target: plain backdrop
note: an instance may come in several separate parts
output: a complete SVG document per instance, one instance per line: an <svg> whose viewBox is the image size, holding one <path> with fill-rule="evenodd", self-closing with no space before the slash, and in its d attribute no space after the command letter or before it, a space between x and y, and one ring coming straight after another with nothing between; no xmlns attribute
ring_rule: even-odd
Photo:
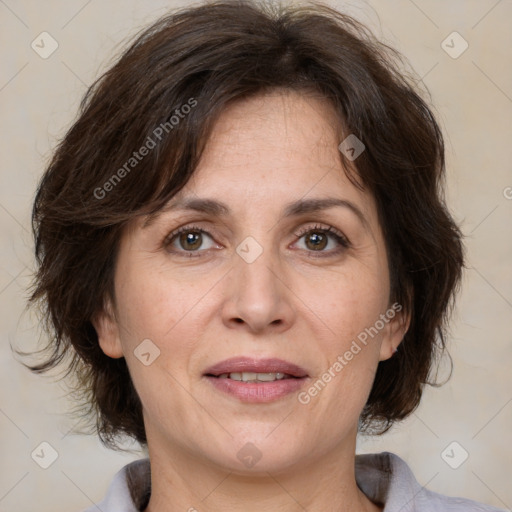
<svg viewBox="0 0 512 512"><path fill-rule="evenodd" d="M409 462L420 484L443 494L466 497L511 510L512 504L512 369L512 234L512 30L512 2L508 0L410 0L332 1L327 3L364 21L381 39L400 50L410 62L422 87L427 87L447 141L447 197L450 209L465 234L468 263L449 338L449 350L455 364L452 379L440 389L427 387L420 407L411 417L380 438L359 438L358 452L393 451ZM117 453L103 448L95 436L73 435L74 420L66 415L71 406L64 384L52 378L33 375L15 360L9 345L25 350L35 349L39 334L37 320L32 313L24 313L27 286L33 266L30 211L37 182L57 142L69 128L88 85L106 69L129 36L174 7L189 3L158 0L0 0L0 105L2 128L0 143L0 301L0 369L0 512L78 512L101 500L115 472L141 453ZM45 470L30 456L48 442L59 457ZM45 52L58 43L57 49L46 59L30 45L45 36Z"/></svg>

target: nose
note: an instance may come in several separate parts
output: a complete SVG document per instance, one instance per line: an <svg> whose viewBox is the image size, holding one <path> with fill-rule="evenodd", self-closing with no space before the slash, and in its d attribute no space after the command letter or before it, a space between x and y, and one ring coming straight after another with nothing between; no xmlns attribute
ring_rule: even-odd
<svg viewBox="0 0 512 512"><path fill-rule="evenodd" d="M293 307L293 293L289 285L286 281L286 275L282 268L274 251L264 249L258 258L250 263L236 253L233 255L234 264L227 281L225 300L222 309L223 323L230 328L245 330L254 333L270 332L274 333L286 331L293 323L296 313Z"/></svg>

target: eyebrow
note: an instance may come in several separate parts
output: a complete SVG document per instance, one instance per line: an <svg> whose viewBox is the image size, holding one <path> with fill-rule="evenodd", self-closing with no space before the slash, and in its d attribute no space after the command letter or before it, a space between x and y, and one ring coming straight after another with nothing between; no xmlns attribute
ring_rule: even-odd
<svg viewBox="0 0 512 512"><path fill-rule="evenodd" d="M324 210L336 207L342 207L351 210L358 218L367 230L371 232L370 224L361 210L355 204L348 200L337 198L316 198L312 199L302 199L289 203L285 206L280 219L290 217L311 213L315 213ZM143 229L152 224L155 219L164 213L175 211L194 211L207 214L216 217L225 217L230 215L231 211L229 207L224 203L216 200L205 198L185 198L171 202L161 210L149 216L143 225Z"/></svg>

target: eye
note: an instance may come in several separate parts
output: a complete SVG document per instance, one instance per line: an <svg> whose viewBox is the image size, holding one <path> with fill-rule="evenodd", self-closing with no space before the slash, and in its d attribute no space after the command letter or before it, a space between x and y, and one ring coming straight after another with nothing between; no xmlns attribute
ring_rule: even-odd
<svg viewBox="0 0 512 512"><path fill-rule="evenodd" d="M306 227L295 235L301 239L305 238L304 243L305 249L309 252L326 253L328 254L319 254L314 256L322 256L337 255L351 246L347 238L340 232L331 226L327 227L317 225L313 227ZM330 250L324 250L330 245L330 239L335 241L334 244L335 247Z"/></svg>
<svg viewBox="0 0 512 512"><path fill-rule="evenodd" d="M170 233L165 239L163 244L166 249L174 253L179 253L191 257L197 256L192 253L195 252L201 252L200 247L204 250L213 248L214 243L207 247L203 247L204 243L204 235L213 242L213 240L208 232L196 226L184 226Z"/></svg>
<svg viewBox="0 0 512 512"><path fill-rule="evenodd" d="M188 257L200 257L202 252L216 247L210 234L203 229L196 226L184 226L170 233L165 239L163 243L164 248L170 252ZM307 227L294 235L301 239L305 237L305 246L304 250L311 253L320 253L312 257L320 257L336 255L350 247L350 243L344 235L331 226L323 227L319 225ZM204 239L205 235L211 241L210 245L204 248ZM334 240L334 247L329 250L324 250L329 247L332 240Z"/></svg>

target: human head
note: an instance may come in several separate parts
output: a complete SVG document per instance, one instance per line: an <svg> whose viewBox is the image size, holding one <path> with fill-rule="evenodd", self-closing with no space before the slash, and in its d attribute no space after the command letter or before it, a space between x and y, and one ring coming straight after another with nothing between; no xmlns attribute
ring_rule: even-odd
<svg viewBox="0 0 512 512"><path fill-rule="evenodd" d="M129 223L138 216L156 213L191 180L217 119L232 102L279 89L321 95L329 101L344 137L354 133L366 149L353 163L340 151L350 181L373 196L386 245L390 280L389 304L400 303L411 320L397 356L379 363L373 386L360 420L362 425L382 431L412 412L418 404L438 347L443 348L443 329L452 296L459 281L462 262L461 236L443 204L441 189L444 166L443 138L429 108L399 71L392 50L379 43L357 22L326 7L286 8L276 14L247 2L218 2L165 17L143 33L112 68L92 86L82 104L80 116L61 143L42 180L34 206L33 218L39 267L32 299L46 301L51 357L39 369L49 368L60 362L68 351L73 355L73 365L89 403L98 411L99 434L107 441L124 432L146 443L140 400L134 388L124 359L111 359L102 351L91 319L110 301L115 305L114 274L121 237ZM142 146L151 150L145 155L133 156Z"/></svg>

